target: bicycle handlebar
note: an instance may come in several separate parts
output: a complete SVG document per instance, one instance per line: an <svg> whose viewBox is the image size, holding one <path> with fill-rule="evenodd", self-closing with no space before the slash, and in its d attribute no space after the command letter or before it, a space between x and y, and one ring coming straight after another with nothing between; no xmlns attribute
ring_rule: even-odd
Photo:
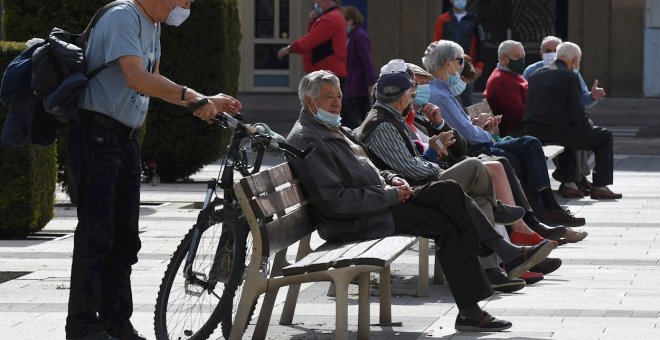
<svg viewBox="0 0 660 340"><path fill-rule="evenodd" d="M291 155L297 158L304 159L312 152L315 150L315 147L309 145L304 151L298 148L256 128L251 125L240 122L242 115L239 111L236 116L232 116L224 112L219 112L213 119L215 124L233 129L239 128L246 132L253 140L258 140L264 147L274 147ZM188 104L188 111L193 112L210 102L208 98L204 98L196 102Z"/></svg>

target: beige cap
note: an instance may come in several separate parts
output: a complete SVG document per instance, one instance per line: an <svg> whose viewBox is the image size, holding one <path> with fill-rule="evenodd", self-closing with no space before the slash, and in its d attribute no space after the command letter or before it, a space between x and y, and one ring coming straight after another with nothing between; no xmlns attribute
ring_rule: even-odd
<svg viewBox="0 0 660 340"><path fill-rule="evenodd" d="M407 63L407 66L412 70L415 75L419 75L432 79L434 78L433 75L428 72L421 67L415 64L411 63Z"/></svg>

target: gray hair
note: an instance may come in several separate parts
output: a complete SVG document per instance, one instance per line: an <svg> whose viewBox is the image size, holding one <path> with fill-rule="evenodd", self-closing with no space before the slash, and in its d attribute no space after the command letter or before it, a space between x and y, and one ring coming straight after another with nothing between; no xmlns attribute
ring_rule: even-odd
<svg viewBox="0 0 660 340"><path fill-rule="evenodd" d="M299 84L298 93L299 99L303 108L305 104L304 99L305 95L309 97L314 100L316 100L320 94L321 83L325 83L330 84L337 86L341 86L339 80L332 72L323 70L319 70L310 73L304 76L301 80Z"/></svg>
<svg viewBox="0 0 660 340"><path fill-rule="evenodd" d="M563 43L562 39L559 38L554 36L546 36L542 41L540 47L541 50L543 50L545 45L551 42L556 42L559 44Z"/></svg>
<svg viewBox="0 0 660 340"><path fill-rule="evenodd" d="M446 40L440 40L433 50L428 53L423 59L423 63L428 72L433 74L442 68L445 62L450 61L454 59L458 56L462 56L464 52L463 48L458 44L452 41Z"/></svg>
<svg viewBox="0 0 660 340"><path fill-rule="evenodd" d="M498 48L498 59L500 59L504 57L516 46L518 46L524 49L522 43L519 42L514 40L508 40L501 42Z"/></svg>
<svg viewBox="0 0 660 340"><path fill-rule="evenodd" d="M557 52L556 59L567 59L571 60L577 56L577 57L581 58L582 54L580 47L576 44L568 41L560 44L557 47L556 54Z"/></svg>

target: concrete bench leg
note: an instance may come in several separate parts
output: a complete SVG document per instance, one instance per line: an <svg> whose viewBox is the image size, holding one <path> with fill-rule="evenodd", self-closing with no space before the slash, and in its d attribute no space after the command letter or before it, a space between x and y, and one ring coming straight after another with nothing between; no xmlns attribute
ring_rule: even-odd
<svg viewBox="0 0 660 340"><path fill-rule="evenodd" d="M297 302L299 294L300 288L300 284L293 284L288 287L287 295L281 316L279 324L282 325L291 325Z"/></svg>
<svg viewBox="0 0 660 340"><path fill-rule="evenodd" d="M348 340L348 294L349 280L338 280L338 282L335 282L336 290L336 296L335 300L336 306L336 320L335 339L340 340Z"/></svg>
<svg viewBox="0 0 660 340"><path fill-rule="evenodd" d="M391 272L389 264L388 266L384 267L380 273L380 324L390 324L392 319L391 314Z"/></svg>
<svg viewBox="0 0 660 340"><path fill-rule="evenodd" d="M228 340L240 340L244 332L249 321L248 316L250 310L253 304L256 302L259 295L258 286L249 284L246 279L245 286L241 297L239 303L237 311L230 335Z"/></svg>
<svg viewBox="0 0 660 340"><path fill-rule="evenodd" d="M420 237L418 245L419 247L419 259L418 261L419 265L418 282L417 297L424 297L428 296L429 261L429 239L427 238Z"/></svg>
<svg viewBox="0 0 660 340"><path fill-rule="evenodd" d="M370 275L368 272L360 274L359 279L359 297L358 332L358 339L368 339L370 332L370 315L369 292L369 285Z"/></svg>

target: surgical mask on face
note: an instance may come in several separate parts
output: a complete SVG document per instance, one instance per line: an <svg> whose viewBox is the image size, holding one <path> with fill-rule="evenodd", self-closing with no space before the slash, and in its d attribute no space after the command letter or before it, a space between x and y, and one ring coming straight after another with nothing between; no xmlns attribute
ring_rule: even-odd
<svg viewBox="0 0 660 340"><path fill-rule="evenodd" d="M318 3L313 3L313 8L320 16L323 12L323 10Z"/></svg>
<svg viewBox="0 0 660 340"><path fill-rule="evenodd" d="M313 101L313 102L317 109L317 113L312 116L318 121L325 124L332 126L339 126L340 124L341 118L339 114L334 114L321 108L319 108L317 104Z"/></svg>
<svg viewBox="0 0 660 340"><path fill-rule="evenodd" d="M430 85L426 84L422 84L417 86L416 93L415 98L414 96L413 102L415 105L420 106L426 105L429 101L430 97Z"/></svg>
<svg viewBox="0 0 660 340"><path fill-rule="evenodd" d="M172 26L179 26L189 17L190 13L190 9L186 9L179 6L177 6L173 8L168 16L165 21L165 24Z"/></svg>
<svg viewBox="0 0 660 340"><path fill-rule="evenodd" d="M467 0L456 0L454 1L454 5L457 9L461 10L463 10L465 9L467 4Z"/></svg>
<svg viewBox="0 0 660 340"><path fill-rule="evenodd" d="M454 74L449 74L448 77L448 81L450 88L450 92L451 92L453 96L457 96L461 94L465 89L467 85L467 83L462 80L459 73L455 72ZM453 65L452 63L452 68L454 68Z"/></svg>
<svg viewBox="0 0 660 340"><path fill-rule="evenodd" d="M509 64L508 65L509 69L510 69L517 74L521 75L524 71L525 65L525 58L521 58L517 60L509 60Z"/></svg>
<svg viewBox="0 0 660 340"><path fill-rule="evenodd" d="M543 65L546 66L547 66L553 62L556 58L556 53L554 52L550 52L548 53L543 53L542 57L543 59Z"/></svg>

